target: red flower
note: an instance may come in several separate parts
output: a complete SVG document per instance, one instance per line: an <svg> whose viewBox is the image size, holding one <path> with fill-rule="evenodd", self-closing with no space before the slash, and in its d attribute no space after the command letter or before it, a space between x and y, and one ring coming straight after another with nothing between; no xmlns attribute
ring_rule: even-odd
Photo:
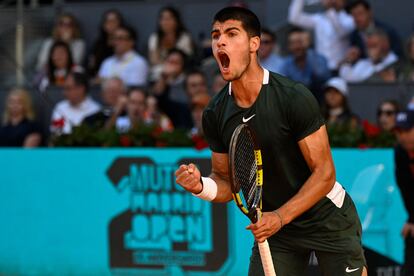
<svg viewBox="0 0 414 276"><path fill-rule="evenodd" d="M370 124L367 120L363 120L362 124L364 129L365 134L369 137L374 137L380 134L381 131L380 128L373 124Z"/></svg>
<svg viewBox="0 0 414 276"><path fill-rule="evenodd" d="M57 119L52 121L52 127L55 128L62 129L64 127L65 123L65 119L63 117L59 119Z"/></svg>
<svg viewBox="0 0 414 276"><path fill-rule="evenodd" d="M154 137L158 137L159 135L163 133L163 129L159 126L156 126L152 132L152 136Z"/></svg>
<svg viewBox="0 0 414 276"><path fill-rule="evenodd" d="M194 143L195 147L197 150L201 150L208 147L209 146L206 140L201 136L197 135L193 135L191 138Z"/></svg>
<svg viewBox="0 0 414 276"><path fill-rule="evenodd" d="M358 147L360 149L366 149L370 147L366 144L359 144Z"/></svg>
<svg viewBox="0 0 414 276"><path fill-rule="evenodd" d="M123 136L120 136L120 141L119 141L121 146L126 147L128 147L132 146L132 141L129 136L125 135L121 135Z"/></svg>

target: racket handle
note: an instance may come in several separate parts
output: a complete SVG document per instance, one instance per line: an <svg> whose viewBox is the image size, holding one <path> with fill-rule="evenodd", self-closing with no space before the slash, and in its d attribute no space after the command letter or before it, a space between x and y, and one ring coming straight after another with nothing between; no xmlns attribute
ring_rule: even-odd
<svg viewBox="0 0 414 276"><path fill-rule="evenodd" d="M268 242L266 239L264 242L260 243L258 243L259 250L263 268L265 276L276 276L276 273L274 267L272 258L271 253Z"/></svg>

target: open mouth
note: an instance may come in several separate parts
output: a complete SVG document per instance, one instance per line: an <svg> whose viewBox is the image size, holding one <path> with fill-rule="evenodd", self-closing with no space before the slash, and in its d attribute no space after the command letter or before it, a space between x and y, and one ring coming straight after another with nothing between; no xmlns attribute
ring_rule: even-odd
<svg viewBox="0 0 414 276"><path fill-rule="evenodd" d="M221 65L224 70L228 70L230 62L229 56L226 53L222 52L220 53L218 53L218 57L220 61Z"/></svg>

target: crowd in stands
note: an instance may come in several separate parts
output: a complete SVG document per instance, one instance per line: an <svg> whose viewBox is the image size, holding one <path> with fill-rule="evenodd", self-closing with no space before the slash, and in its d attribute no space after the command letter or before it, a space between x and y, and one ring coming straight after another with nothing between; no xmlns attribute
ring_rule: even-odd
<svg viewBox="0 0 414 276"><path fill-rule="evenodd" d="M72 134L75 127L86 126L92 131L111 130L122 134L145 125L155 126L164 132L172 132L177 129L185 129L190 137L202 137L202 112L211 98L227 84L222 78L206 41L198 41L193 38L184 25L178 9L167 5L159 11L156 28L147 41L147 54L138 53L136 45L137 36L134 26L129 25L119 10L111 9L104 13L94 42L89 48L83 39L77 19L67 12L58 16L50 37L45 39L38 55L33 84L39 91L45 91L52 87L62 90L63 99L54 106L48 126L40 125L34 114L29 93L23 89L13 89L7 97L0 129L0 146L29 147L53 145L50 138ZM362 0L323 0L324 12L310 13L305 11L306 0L291 0L287 20L290 25L283 51L275 32L263 26L258 56L263 67L304 84L312 91L320 104L322 113L328 125L345 125L351 129L363 127L363 119L353 113L348 104L348 83L414 81L414 34L407 39L401 38L393 27L377 18L369 2ZM393 133L397 111L407 108L394 101L383 101L378 107L377 126L382 131ZM93 98L90 94L91 87L98 88L98 97ZM408 107L414 107L414 101Z"/></svg>

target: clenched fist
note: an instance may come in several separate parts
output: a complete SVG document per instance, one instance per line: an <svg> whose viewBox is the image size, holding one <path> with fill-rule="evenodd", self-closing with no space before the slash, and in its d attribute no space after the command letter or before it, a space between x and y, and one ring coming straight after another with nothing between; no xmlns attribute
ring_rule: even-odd
<svg viewBox="0 0 414 276"><path fill-rule="evenodd" d="M198 168L192 163L188 164L190 165L184 165L186 164L181 165L176 171L175 174L176 178L176 182L186 190L192 193L197 194L201 192L203 188L202 184L200 180L201 174Z"/></svg>

